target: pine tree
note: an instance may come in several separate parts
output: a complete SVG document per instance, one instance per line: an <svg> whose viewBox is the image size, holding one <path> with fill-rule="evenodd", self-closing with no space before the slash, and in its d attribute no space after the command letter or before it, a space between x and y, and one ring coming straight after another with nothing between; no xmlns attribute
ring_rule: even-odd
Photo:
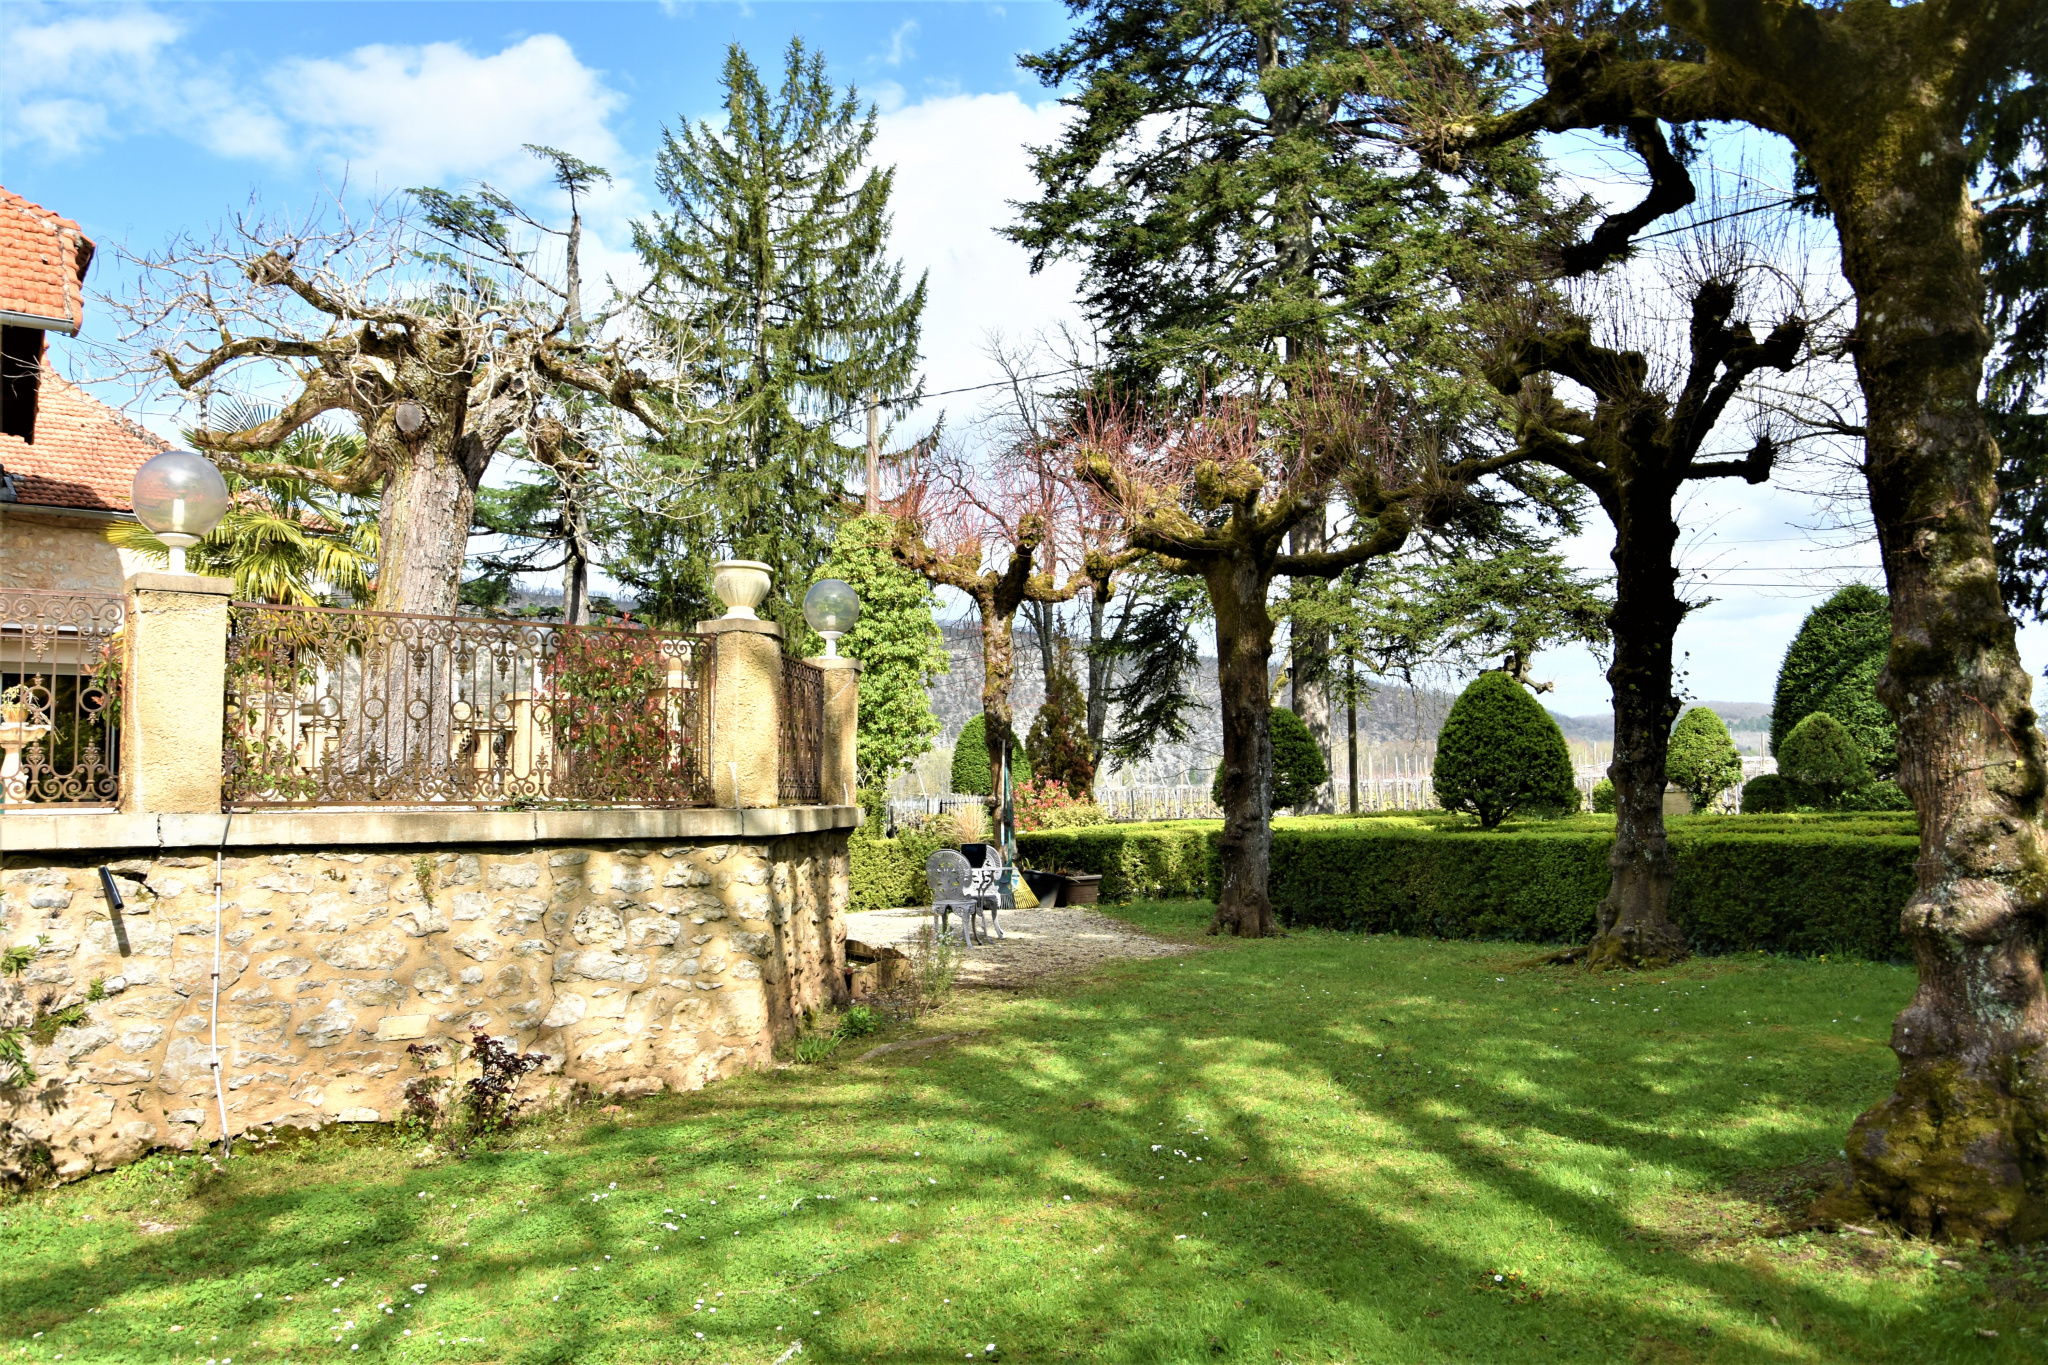
<svg viewBox="0 0 2048 1365"><path fill-rule="evenodd" d="M1040 777L1060 783L1076 799L1091 800L1096 767L1086 729L1086 701L1079 682L1070 643L1064 637L1059 640L1051 687L1027 734L1025 750L1030 766Z"/></svg>
<svg viewBox="0 0 2048 1365"><path fill-rule="evenodd" d="M772 96L740 45L730 47L723 71L727 119L722 128L705 121L665 135L655 178L673 211L635 227L636 246L652 271L648 313L656 327L700 339L705 347L690 376L701 392L738 415L730 425L697 425L662 448L663 459L695 477L688 517L628 516L613 574L634 587L659 618L680 620L710 610L710 565L729 555L771 564L776 581L762 614L794 626L798 591L827 556L847 483L863 463L863 448L835 436L874 391L900 406L916 402L922 386L915 369L926 282L905 290L901 265L887 258L893 169L865 167L877 128L874 109L861 113L855 91L836 97L822 59L794 39L787 50L782 87Z"/></svg>
<svg viewBox="0 0 2048 1365"><path fill-rule="evenodd" d="M838 578L850 584L860 596L860 614L852 631L839 643L842 652L862 662L856 748L858 781L863 788L878 786L926 750L942 727L932 710L926 686L930 679L949 670L949 657L933 614L934 595L926 580L898 565L889 548L896 532L888 517L856 517L841 523L830 556L812 579Z"/></svg>

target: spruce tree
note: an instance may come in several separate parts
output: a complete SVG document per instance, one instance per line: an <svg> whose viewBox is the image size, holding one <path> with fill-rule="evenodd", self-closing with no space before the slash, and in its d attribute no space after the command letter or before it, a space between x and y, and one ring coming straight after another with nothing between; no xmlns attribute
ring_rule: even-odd
<svg viewBox="0 0 2048 1365"><path fill-rule="evenodd" d="M791 40L780 89L771 94L743 49L734 43L723 67L727 120L665 133L655 180L672 210L636 226L635 243L651 271L647 312L653 326L701 349L689 371L700 395L738 414L728 425L698 424L662 446L661 457L691 481L688 506L669 516L629 515L613 574L637 589L659 618L679 620L711 611L710 565L727 556L766 561L776 577L762 615L796 625L795 600L828 553L847 484L863 463L863 446L839 441L873 391L899 407L916 401L922 386L916 371L925 281L906 289L901 264L888 258L893 169L865 165L878 127L872 106L862 113L854 89L836 96L821 56Z"/></svg>

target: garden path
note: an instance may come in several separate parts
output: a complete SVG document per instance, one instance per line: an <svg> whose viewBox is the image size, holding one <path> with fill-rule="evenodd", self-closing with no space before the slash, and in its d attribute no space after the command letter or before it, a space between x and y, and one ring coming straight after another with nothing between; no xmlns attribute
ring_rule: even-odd
<svg viewBox="0 0 2048 1365"><path fill-rule="evenodd" d="M1070 975L1111 959L1157 957L1194 951L1191 945L1162 940L1091 908L1005 909L999 916L1006 938L963 950L960 985L1016 991L1047 977ZM883 911L854 912L848 915L847 937L875 946L894 946L907 951L920 926L929 922L929 910L923 906Z"/></svg>

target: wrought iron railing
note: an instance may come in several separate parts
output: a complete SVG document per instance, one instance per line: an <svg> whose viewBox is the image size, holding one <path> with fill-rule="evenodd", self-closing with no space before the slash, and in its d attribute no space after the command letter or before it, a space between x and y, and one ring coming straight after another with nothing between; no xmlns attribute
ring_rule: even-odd
<svg viewBox="0 0 2048 1365"><path fill-rule="evenodd" d="M0 591L0 804L14 810L111 806L118 800L121 633L125 612L122 598L48 591Z"/></svg>
<svg viewBox="0 0 2048 1365"><path fill-rule="evenodd" d="M707 746L711 673L704 639L623 626L565 627L542 623L239 603L230 608L223 799L230 807L412 805L517 808L552 804L667 807L710 804Z"/></svg>
<svg viewBox="0 0 2048 1365"><path fill-rule="evenodd" d="M783 690L779 742L779 801L785 805L817 805L823 803L822 780L824 678L823 671L796 658L783 658Z"/></svg>

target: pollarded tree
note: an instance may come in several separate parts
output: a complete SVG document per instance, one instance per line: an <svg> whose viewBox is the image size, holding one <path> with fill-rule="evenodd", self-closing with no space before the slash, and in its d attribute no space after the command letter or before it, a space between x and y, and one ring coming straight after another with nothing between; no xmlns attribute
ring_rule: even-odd
<svg viewBox="0 0 2048 1365"><path fill-rule="evenodd" d="M1824 711L1847 728L1864 750L1872 771L1887 776L1897 771L1897 728L1877 694L1877 682L1891 645L1891 616L1885 595L1865 585L1850 585L1839 590L1809 613L1786 651L1777 680L1771 719L1771 749L1782 757L1782 747L1794 728L1813 713Z"/></svg>
<svg viewBox="0 0 2048 1365"><path fill-rule="evenodd" d="M711 564L728 554L768 562L776 575L766 614L796 626L793 592L825 557L864 450L835 434L879 391L897 409L917 403L923 383L916 373L925 280L906 288L901 264L889 259L891 169L868 164L878 118L850 89L840 96L826 75L824 57L791 40L779 88L771 92L740 44L730 45L724 65L725 117L665 134L655 177L671 211L636 228L636 245L652 273L646 308L666 326L708 339L689 381L735 417L730 425L698 428L664 446L663 456L698 473L684 508L631 517L617 574L658 594L690 594L707 604Z"/></svg>
<svg viewBox="0 0 2048 1365"><path fill-rule="evenodd" d="M1567 744L1556 722L1535 700L1524 685L1499 670L1481 674L1458 696L1438 736L1432 776L1436 799L1444 809L1475 814L1484 829L1494 829L1509 816L1520 811L1576 811L1579 799Z"/></svg>
<svg viewBox="0 0 2048 1365"><path fill-rule="evenodd" d="M1512 112L1450 111L1423 133L1444 148L1651 120L1748 122L1791 142L1830 210L1859 314L1850 342L1867 412L1864 468L1891 598L1894 645L1879 688L1899 724L1900 785L1913 797L1922 837L1918 890L1903 922L1919 971L1919 989L1892 1033L1902 1072L1892 1096L1859 1118L1847 1141L1855 1201L1923 1236L2026 1241L2048 1232L2048 983L2044 985L2039 866L2048 858L2048 765L2012 620L2001 599L1994 526L1999 452L1981 397L1989 348L1983 252L1985 208L1970 192L2000 140L1988 134L2016 89L2038 90L2048 67L2048 6L1984 0L1929 0L1898 4L1807 3L1802 0L1664 0L1647 14L1687 48L1644 53L1613 20L1643 20L1646 6L1589 7L1533 34L1544 64L1542 94ZM2021 143L2021 167L2038 167L2039 121Z"/></svg>
<svg viewBox="0 0 2048 1365"><path fill-rule="evenodd" d="M138 294L114 305L125 316L124 341L145 346L154 365L207 411L220 399L285 381L293 390L266 420L234 431L203 423L194 441L227 471L255 479L287 477L348 495L379 495L377 609L446 615L454 612L476 490L493 455L545 413L563 389L581 391L653 431L677 421L652 392L675 367L676 350L646 335L603 325L571 335L562 285L505 239L488 251L475 240L437 236L386 204L361 223L337 209L334 225L241 217L211 242L181 238L162 252L141 256ZM330 411L351 416L363 436L360 456L341 469L243 458L275 448Z"/></svg>
<svg viewBox="0 0 2048 1365"><path fill-rule="evenodd" d="M1148 554L1159 569L1203 580L1215 624L1223 735L1221 891L1210 931L1265 937L1277 931L1269 896L1272 749L1268 676L1275 624L1268 598L1276 577L1333 577L1350 567L1399 552L1417 525L1451 521L1469 505L1471 484L1520 460L1513 452L1455 457L1443 432L1381 395L1371 396L1327 380L1298 386L1298 396L1266 406L1251 398L1211 399L1192 412L1148 417L1104 404L1085 411L1067 439L1081 469L1120 513L1129 549ZM1348 534L1340 546L1310 553L1289 552L1289 533L1341 493L1350 514Z"/></svg>
<svg viewBox="0 0 2048 1365"><path fill-rule="evenodd" d="M1676 631L1691 607L1678 595L1676 502L1686 483L1720 477L1762 484L1773 471L1779 447L1767 429L1756 430L1746 455L1715 459L1718 427L1752 376L1763 370L1792 371L1804 357L1808 327L1797 293L1778 289L1743 241L1708 238L1674 250L1663 271L1677 298L1661 302L1616 289L1604 311L1566 305L1540 285L1517 301L1522 313L1503 322L1503 345L1486 372L1506 402L1521 454L1559 470L1592 492L1614 528L1615 602L1609 617L1615 651L1608 672L1615 712L1616 839L1610 854L1612 876L1586 956L1592 967L1649 965L1683 958L1688 947L1668 908L1675 868L1663 821L1667 745L1679 707L1673 688L1672 655ZM1626 133L1650 173L1651 187L1641 206L1611 216L1565 255L1590 271L1627 254L1644 226L1693 203L1692 180L1655 121L1637 120ZM1684 343L1633 344L1667 305L1690 314ZM1776 312L1770 333L1760 339L1745 313ZM1592 396L1590 405L1567 399L1560 380Z"/></svg>
<svg viewBox="0 0 2048 1365"><path fill-rule="evenodd" d="M852 631L839 642L841 650L862 663L855 764L861 787L879 786L929 748L942 728L931 707L927 686L931 678L949 670L949 656L934 617L934 597L928 581L903 567L894 556L896 524L886 516L862 516L841 522L830 554L813 579L837 578L850 584L860 596L860 614Z"/></svg>
<svg viewBox="0 0 2048 1365"><path fill-rule="evenodd" d="M1742 783L1742 760L1721 717L1709 707L1694 706L1680 718L1670 738L1665 770L1670 781L1688 794L1694 813L1710 812L1721 794Z"/></svg>

